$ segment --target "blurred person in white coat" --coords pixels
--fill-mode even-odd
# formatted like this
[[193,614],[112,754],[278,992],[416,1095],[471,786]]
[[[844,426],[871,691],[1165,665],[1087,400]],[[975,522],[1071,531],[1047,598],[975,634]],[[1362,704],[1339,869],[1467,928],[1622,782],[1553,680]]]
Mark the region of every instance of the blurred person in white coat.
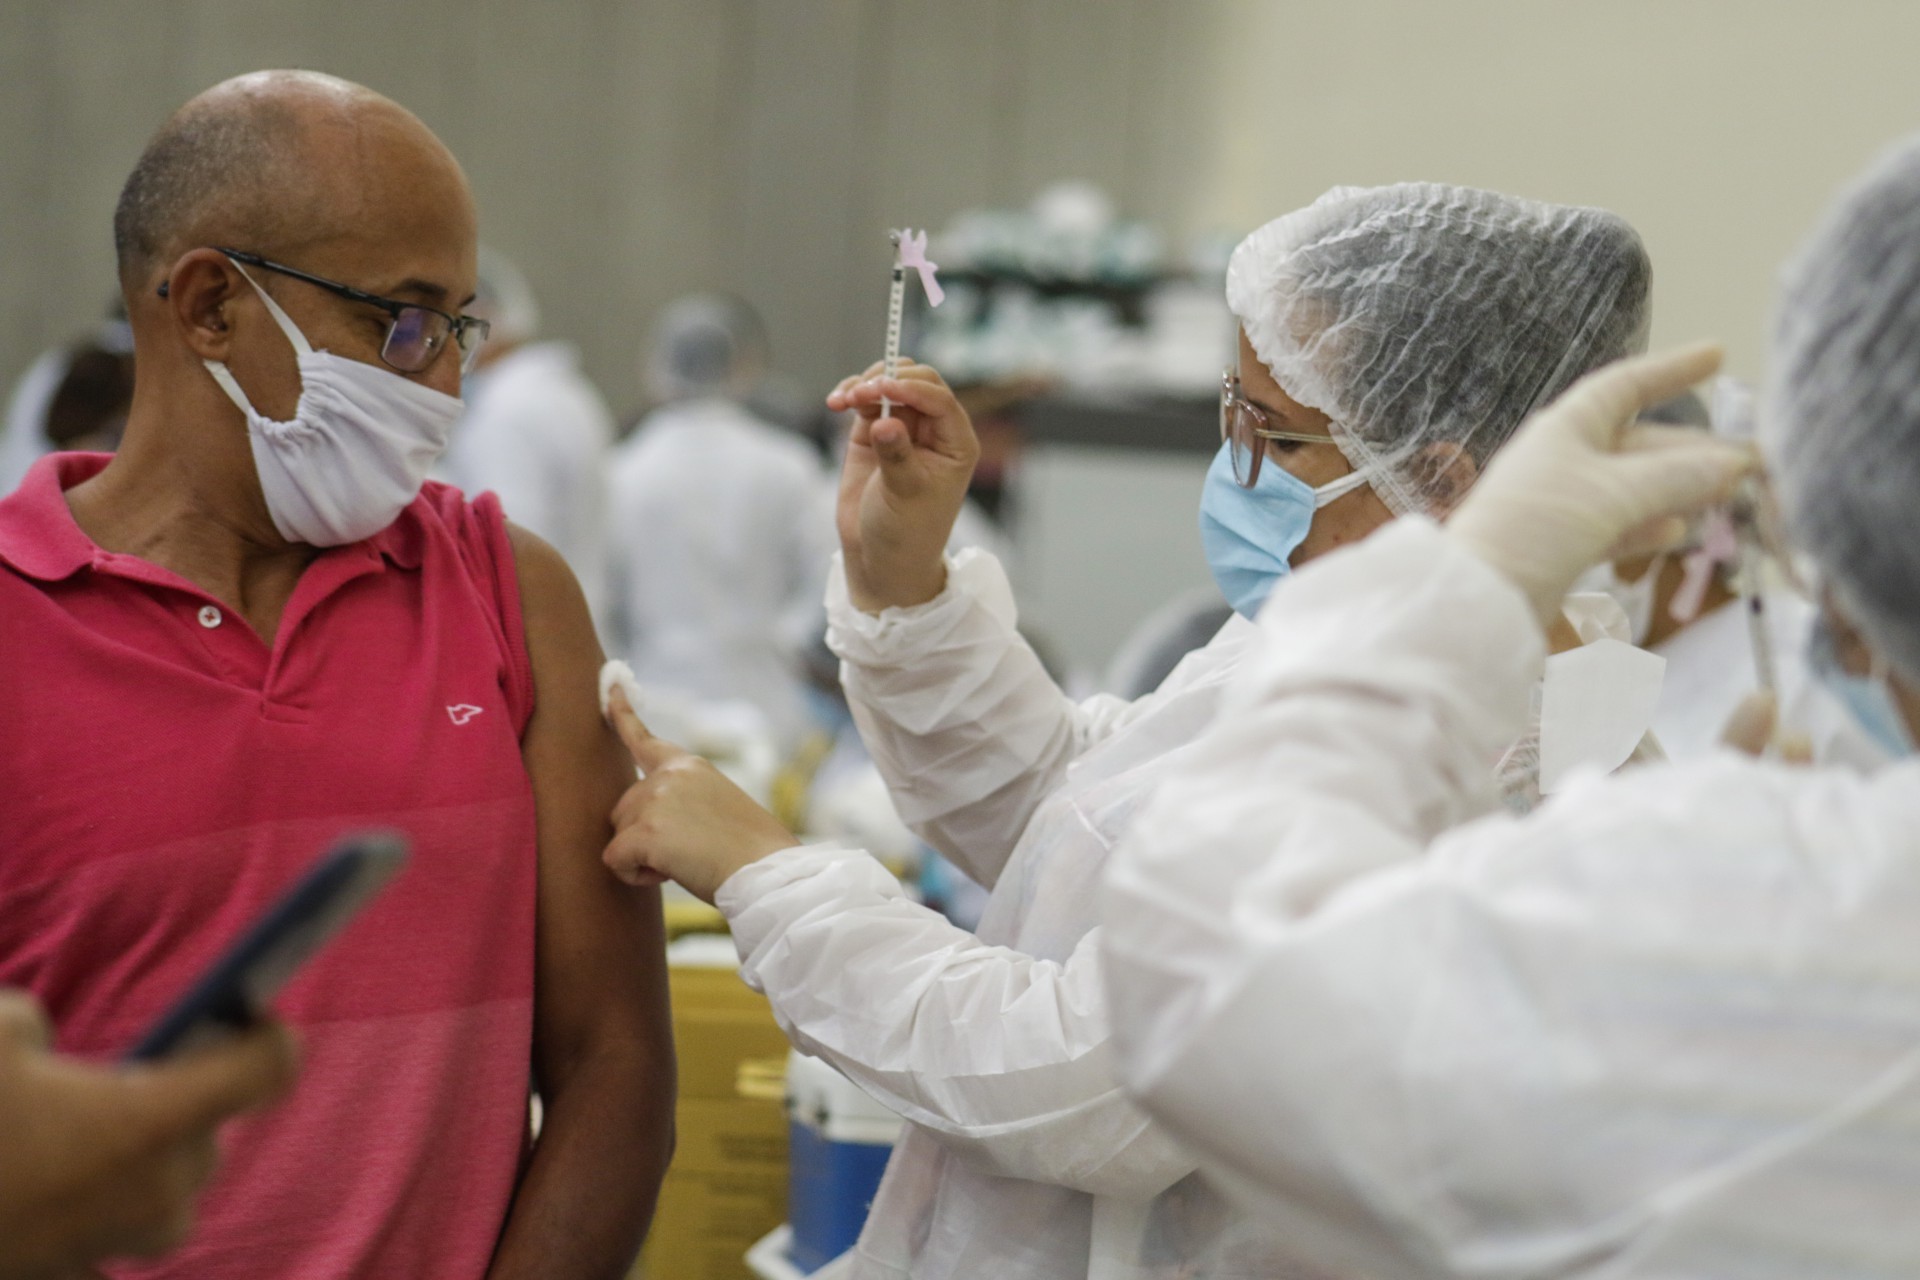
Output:
[[1920,1273],[1920,946],[1920,762],[1920,545],[1911,534],[1920,473],[1920,137],[1892,151],[1843,199],[1785,277],[1761,439],[1792,541],[1817,573],[1819,624],[1808,661],[1894,762],[1877,772],[1787,765],[1728,753],[1584,782],[1525,819],[1491,816],[1476,762],[1519,724],[1545,652],[1542,632],[1569,583],[1589,565],[1674,536],[1680,514],[1728,497],[1755,458],[1748,446],[1632,424],[1636,410],[1714,372],[1719,351],[1702,346],[1603,370],[1525,428],[1444,528],[1413,518],[1309,569],[1259,617],[1262,651],[1235,678],[1218,721],[1165,781],[1115,855],[1103,916],[1121,1068],[1131,1090],[1244,1202],[1291,1234],[1316,1262],[1376,1277],[1909,1277]]
[[830,490],[817,452],[796,433],[763,421],[745,406],[768,366],[768,345],[759,320],[740,299],[696,294],[670,304],[656,322],[646,363],[648,389],[659,405],[617,449],[612,468],[613,648],[624,653],[644,685],[692,703],[749,703],[781,747],[792,748],[811,725],[799,654],[816,632],[818,602],[832,545]]
[[45,430],[48,411],[55,395],[70,368],[70,355],[66,348],[54,348],[41,353],[14,384],[7,401],[4,421],[0,421],[0,495],[11,493],[39,459],[55,449]]
[[[1094,907],[1104,863],[1144,798],[1205,728],[1257,633],[1239,616],[1144,699],[1069,700],[1019,634],[1006,576],[987,554],[942,555],[976,456],[970,423],[936,373],[915,365],[898,380],[847,381],[828,403],[859,412],[842,480],[839,516],[843,553],[829,589],[830,638],[854,715],[908,826],[993,892],[977,933],[960,930],[911,900],[866,852],[836,845],[802,847],[699,762],[618,717],[647,777],[621,803],[609,863],[635,881],[664,870],[727,914],[748,982],[764,990],[798,1047],[837,1066],[908,1120],[851,1265],[861,1280],[1241,1278],[1288,1276],[1286,1244],[1194,1179],[1191,1155],[1122,1095],[1114,1070]],[[1296,565],[1368,536],[1402,511],[1446,513],[1527,413],[1586,370],[1640,346],[1646,329],[1650,267],[1638,236],[1618,216],[1455,187],[1409,184],[1334,192],[1252,234],[1234,255],[1227,296],[1243,328],[1238,369],[1222,385],[1223,446],[1199,498],[1207,557],[1228,600],[1250,615]],[[1498,751],[1478,763],[1489,779]]]
[[92,335],[75,343],[43,352],[17,380],[7,400],[4,419],[0,421],[0,497],[12,492],[41,457],[55,451],[113,451],[118,445],[132,397],[133,359],[131,331],[123,315],[116,314],[101,323]]
[[541,316],[536,297],[521,270],[497,250],[481,248],[477,292],[469,313],[491,321],[491,335],[461,389],[467,405],[436,474],[473,496],[488,490],[498,494],[507,517],[550,543],[569,564],[585,592],[597,622],[603,617],[607,571],[607,469],[614,438],[614,421],[603,397],[580,368],[578,351],[571,343],[538,340]]

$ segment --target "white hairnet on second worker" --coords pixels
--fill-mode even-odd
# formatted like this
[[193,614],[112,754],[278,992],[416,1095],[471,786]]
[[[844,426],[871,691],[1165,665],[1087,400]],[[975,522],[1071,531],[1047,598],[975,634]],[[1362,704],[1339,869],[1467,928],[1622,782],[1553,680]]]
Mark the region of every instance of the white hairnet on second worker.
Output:
[[1773,378],[1765,434],[1795,544],[1811,556],[1847,614],[1881,655],[1910,680],[1920,680],[1920,540],[1888,532],[1909,529],[1920,500],[1920,138],[1910,138],[1887,154],[1840,202],[1785,274],[1776,323]]
[[1390,508],[1401,514],[1430,510],[1445,466],[1432,464],[1428,451],[1433,444],[1456,443],[1480,466],[1526,417],[1585,371],[1646,347],[1651,265],[1639,236],[1625,220],[1603,209],[1547,204],[1466,187],[1411,183],[1374,188],[1336,187],[1307,207],[1272,221],[1242,241],[1230,260],[1226,296],[1256,354],[1291,398],[1329,415],[1335,443]]
[[720,294],[697,294],[679,298],[665,307],[653,326],[644,371],[648,392],[660,404],[695,398],[744,396],[753,390],[752,383],[765,371],[767,338],[753,310],[737,300]]

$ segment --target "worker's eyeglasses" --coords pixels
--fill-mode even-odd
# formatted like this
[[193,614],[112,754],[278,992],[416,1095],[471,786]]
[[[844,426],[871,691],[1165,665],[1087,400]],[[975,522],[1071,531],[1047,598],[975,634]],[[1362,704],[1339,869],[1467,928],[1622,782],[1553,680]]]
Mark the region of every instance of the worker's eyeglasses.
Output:
[[380,353],[382,361],[400,372],[418,373],[431,365],[451,337],[460,350],[461,374],[469,373],[491,329],[488,321],[471,316],[455,315],[433,308],[384,297],[268,260],[254,253],[219,247],[219,251],[231,259],[309,283],[347,299],[382,310],[392,318]]
[[1265,451],[1264,441],[1275,440],[1312,444],[1332,443],[1331,436],[1288,432],[1272,428],[1268,411],[1242,397],[1237,373],[1229,370],[1223,373],[1220,404],[1220,429],[1222,441],[1229,444],[1234,476],[1238,484],[1251,490],[1256,485]]

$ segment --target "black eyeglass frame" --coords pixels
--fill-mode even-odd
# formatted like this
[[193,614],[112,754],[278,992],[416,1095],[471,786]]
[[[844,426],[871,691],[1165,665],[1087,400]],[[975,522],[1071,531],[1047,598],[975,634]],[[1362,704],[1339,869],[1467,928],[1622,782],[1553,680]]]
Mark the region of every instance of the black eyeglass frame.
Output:
[[[382,361],[400,372],[417,373],[429,367],[438,356],[446,337],[451,337],[461,353],[461,373],[468,373],[490,333],[490,322],[477,317],[453,314],[424,304],[401,301],[376,294],[267,259],[258,254],[222,246],[213,246],[217,251],[235,261],[287,276],[324,289],[346,299],[382,310],[389,315],[390,321],[380,354]],[[429,339],[428,357],[416,367],[411,368],[389,357],[388,352],[403,312],[409,310],[420,311],[441,318],[447,325],[447,333],[438,339]],[[169,285],[163,281],[158,290],[159,296],[167,297]],[[469,348],[468,334],[477,334]]]
[[[1243,488],[1251,489],[1256,486],[1265,452],[1264,447],[1252,447],[1252,440],[1276,440],[1310,444],[1334,444],[1332,436],[1281,431],[1265,425],[1270,422],[1268,411],[1241,395],[1238,374],[1229,368],[1222,376],[1219,421],[1222,442],[1231,445],[1230,453],[1236,482]],[[1246,428],[1249,440],[1235,441],[1233,418],[1242,414],[1257,425]],[[1247,449],[1246,475],[1242,475],[1241,445]]]

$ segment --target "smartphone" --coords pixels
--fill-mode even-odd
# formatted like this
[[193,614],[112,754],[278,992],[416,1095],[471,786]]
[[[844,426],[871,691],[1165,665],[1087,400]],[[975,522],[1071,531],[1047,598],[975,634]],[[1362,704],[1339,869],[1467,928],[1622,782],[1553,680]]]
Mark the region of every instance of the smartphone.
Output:
[[280,900],[251,926],[127,1055],[129,1062],[161,1059],[229,1030],[249,1027],[294,974],[387,885],[408,859],[406,839],[393,832],[375,831],[347,837],[322,856]]

